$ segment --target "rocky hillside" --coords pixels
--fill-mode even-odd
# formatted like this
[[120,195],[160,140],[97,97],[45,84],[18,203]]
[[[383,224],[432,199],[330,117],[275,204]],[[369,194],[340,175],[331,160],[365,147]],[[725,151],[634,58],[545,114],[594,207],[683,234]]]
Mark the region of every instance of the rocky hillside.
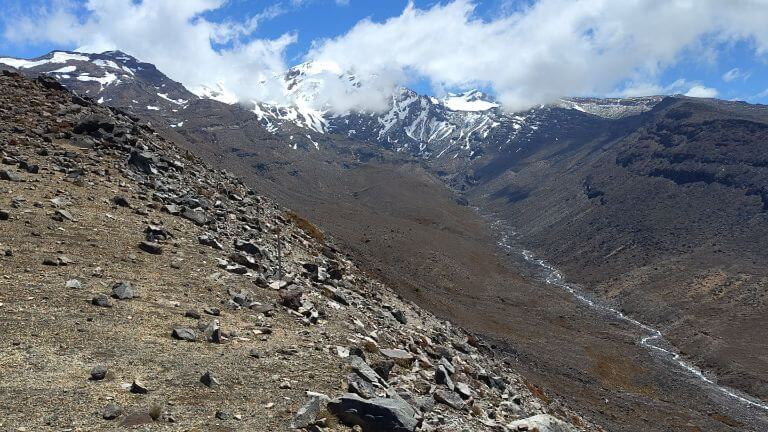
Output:
[[122,111],[107,109],[69,93],[54,81],[4,73],[0,78],[0,169],[0,210],[2,276],[0,284],[2,391],[6,400],[14,400],[0,409],[0,428],[12,430],[104,430],[132,424],[183,430],[344,430],[353,425],[364,431],[405,430],[514,430],[566,431],[595,429],[556,402],[550,400],[494,356],[478,338],[398,298],[391,290],[360,272],[349,257],[307,220],[274,204],[226,172],[213,170]]

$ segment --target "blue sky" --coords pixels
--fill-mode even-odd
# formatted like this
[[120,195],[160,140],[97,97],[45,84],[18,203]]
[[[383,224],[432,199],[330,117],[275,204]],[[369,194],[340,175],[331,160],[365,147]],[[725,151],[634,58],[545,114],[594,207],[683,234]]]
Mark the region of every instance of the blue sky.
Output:
[[[248,78],[257,68],[265,76],[308,59],[330,60],[347,68],[384,77],[387,85],[396,81],[426,94],[480,87],[498,95],[503,102],[515,107],[543,102],[556,97],[581,95],[608,96],[677,93],[768,103],[768,29],[768,1],[750,0],[737,4],[710,0],[693,1],[693,8],[652,7],[653,2],[597,2],[593,0],[415,0],[410,3],[402,0],[93,0],[4,0],[5,13],[0,18],[0,55],[26,58],[38,56],[54,49],[74,49],[80,47],[110,47],[122,49],[142,59],[154,63],[173,78],[192,86],[206,80],[229,83],[238,93],[248,93]],[[158,17],[154,26],[137,27],[133,38],[149,38],[154,46],[135,44],[109,29],[133,25],[128,15],[123,22],[114,6],[121,3],[138,15],[144,2],[184,5],[187,15],[178,6],[180,17],[192,24],[163,32],[163,21],[173,17]],[[246,25],[253,16],[262,16],[249,30],[197,48],[182,40],[186,31],[202,32],[199,22],[215,25],[231,24]],[[174,7],[144,8],[158,14],[173,14]],[[189,72],[190,68],[199,67],[205,62],[205,76]],[[183,57],[194,59],[194,65],[183,64]],[[242,71],[215,76],[219,70]],[[366,18],[373,23],[354,27]],[[197,58],[198,51],[213,51]]]

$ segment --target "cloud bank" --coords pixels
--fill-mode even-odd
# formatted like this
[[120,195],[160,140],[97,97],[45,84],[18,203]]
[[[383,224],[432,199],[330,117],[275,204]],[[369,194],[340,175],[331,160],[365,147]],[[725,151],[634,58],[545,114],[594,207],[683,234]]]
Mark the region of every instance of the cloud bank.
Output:
[[[671,87],[657,84],[662,71],[680,61],[709,62],[735,43],[746,41],[757,57],[768,53],[768,2],[761,0],[644,0],[538,0],[529,5],[504,7],[499,15],[491,19],[479,18],[474,0],[441,1],[423,10],[410,3],[400,15],[379,23],[365,19],[345,33],[334,38],[315,41],[304,59],[337,64],[341,70],[354,73],[363,84],[353,89],[338,85],[338,74],[321,73],[315,103],[339,110],[354,108],[382,108],[396,86],[415,80],[427,80],[436,90],[480,87],[492,89],[506,109],[517,110],[573,95],[637,95],[663,92]],[[73,6],[59,0],[53,7],[20,17],[5,29],[6,39],[21,41],[51,41],[94,52],[119,49],[156,65],[171,77],[192,88],[205,85],[213,87],[220,82],[242,100],[286,102],[285,87],[273,78],[286,70],[285,50],[298,39],[292,31],[272,40],[254,37],[260,22],[283,12],[278,5],[236,22],[210,22],[200,15],[222,7],[225,0],[90,0],[85,3],[86,19],[78,19]],[[672,87],[675,92],[704,97],[716,96],[718,90],[683,80]],[[722,79],[735,79],[736,71]]]

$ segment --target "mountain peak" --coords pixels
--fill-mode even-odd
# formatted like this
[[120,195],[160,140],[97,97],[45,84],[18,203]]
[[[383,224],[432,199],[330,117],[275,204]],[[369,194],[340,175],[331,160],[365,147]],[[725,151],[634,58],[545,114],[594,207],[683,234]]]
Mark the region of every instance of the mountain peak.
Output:
[[448,93],[448,96],[442,99],[442,104],[451,111],[468,111],[472,112],[477,111],[486,111],[494,108],[498,108],[500,105],[494,101],[487,95],[478,90],[474,89],[465,92],[456,94],[452,93]]

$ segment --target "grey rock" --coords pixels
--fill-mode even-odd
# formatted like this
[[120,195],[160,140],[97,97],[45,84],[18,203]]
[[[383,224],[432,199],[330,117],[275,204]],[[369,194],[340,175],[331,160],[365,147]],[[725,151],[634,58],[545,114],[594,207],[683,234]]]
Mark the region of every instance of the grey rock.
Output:
[[130,208],[132,207],[130,203],[126,197],[122,196],[115,196],[112,200],[113,203],[118,206],[123,207]]
[[132,393],[139,394],[145,394],[149,392],[149,389],[142,382],[137,379],[135,379],[132,383],[130,388],[130,392]]
[[106,377],[107,371],[107,370],[106,366],[102,365],[97,365],[92,368],[90,372],[90,379],[95,381],[102,380]]
[[197,225],[203,225],[207,223],[208,219],[205,213],[202,209],[195,209],[195,210],[185,207],[181,212],[182,217],[191,221]]
[[195,319],[200,319],[201,317],[200,313],[195,310],[190,309],[185,313],[185,317]]
[[8,170],[0,170],[0,180],[4,180],[14,182],[19,182],[23,180],[21,178],[16,172]]
[[118,405],[113,403],[109,403],[102,411],[102,418],[106,420],[113,420],[121,416],[123,412],[122,408]]
[[136,291],[130,282],[124,281],[119,281],[114,284],[112,288],[112,297],[122,300],[131,299],[137,296],[137,292]]
[[362,397],[366,399],[370,399],[376,397],[376,390],[374,386],[368,381],[364,379],[355,373],[351,373],[347,375],[347,380],[348,386],[346,391],[357,394]]
[[216,239],[211,235],[205,234],[198,237],[198,240],[200,244],[211,247],[218,250],[224,250],[224,246]]
[[549,414],[541,414],[526,418],[514,421],[506,426],[511,430],[516,431],[525,430],[543,432],[577,432],[577,428]]
[[435,370],[435,383],[440,384],[447,386],[451,391],[455,389],[453,382],[445,368],[441,363]]
[[371,383],[378,384],[386,387],[387,385],[386,381],[369,366],[363,359],[359,357],[354,355],[350,355],[347,360],[354,372],[358,374],[362,378],[366,380]]
[[65,284],[65,287],[69,289],[78,289],[82,288],[82,283],[77,279],[70,279],[72,280],[68,280]]
[[200,382],[209,388],[212,387],[218,386],[220,384],[218,380],[212,375],[210,371],[206,371],[200,378]]
[[381,349],[380,352],[383,356],[393,361],[398,365],[406,367],[410,365],[414,361],[414,356],[410,353],[404,350],[400,349]]
[[224,420],[225,421],[231,419],[231,414],[225,411],[220,410],[215,413],[215,417],[220,420]]
[[221,331],[218,320],[213,320],[206,328],[204,332],[208,342],[217,343],[222,343],[222,338]]
[[103,307],[112,307],[111,301],[110,300],[106,295],[102,294],[98,294],[91,299],[91,303],[96,306]]
[[473,393],[470,387],[465,383],[460,382],[456,382],[455,385],[455,390],[459,395],[463,399],[468,399],[472,397]]
[[290,428],[295,429],[302,429],[314,425],[317,421],[317,417],[323,407],[329,400],[327,396],[317,393],[313,393],[308,400],[297,412],[290,424]]
[[452,391],[441,389],[437,389],[433,395],[434,399],[438,402],[442,403],[454,409],[459,410],[463,410],[467,409],[467,405],[460,396],[456,393]]
[[69,211],[62,209],[58,209],[54,214],[53,218],[58,221],[63,221],[65,220],[70,221],[74,221],[74,217],[73,216]]
[[193,342],[197,340],[197,336],[196,332],[192,329],[185,327],[175,327],[172,332],[172,337],[175,339],[188,341]]
[[349,393],[328,402],[328,409],[344,423],[348,425],[357,425],[361,427],[363,432],[414,432],[420,421],[416,417],[416,411],[409,405],[402,400],[382,398],[364,399],[354,394]]
[[158,255],[162,254],[163,250],[161,245],[157,243],[148,241],[143,241],[139,243],[139,248],[144,251],[151,254]]
[[398,309],[393,309],[391,312],[392,316],[400,323],[404,325],[407,324],[407,319],[404,312],[402,310]]

